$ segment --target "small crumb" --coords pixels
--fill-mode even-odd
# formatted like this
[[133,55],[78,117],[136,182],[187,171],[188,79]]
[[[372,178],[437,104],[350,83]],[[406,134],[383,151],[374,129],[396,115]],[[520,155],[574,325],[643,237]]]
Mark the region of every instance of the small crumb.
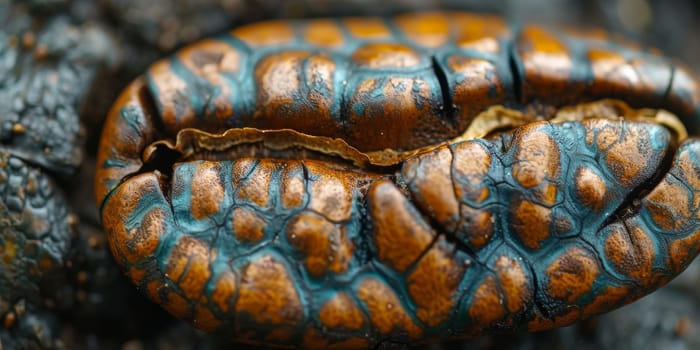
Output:
[[74,226],[78,225],[79,221],[79,217],[75,214],[72,213],[67,216],[67,222],[70,226]]
[[44,45],[39,45],[35,48],[34,53],[34,58],[38,60],[42,60],[46,58],[48,55],[48,48]]
[[29,178],[27,181],[26,188],[26,192],[31,195],[32,195],[36,194],[37,190],[37,185],[35,180],[33,179],[35,178]]
[[12,126],[12,132],[16,134],[22,134],[26,132],[26,129],[22,124],[18,123],[14,123]]
[[77,281],[79,285],[83,285],[86,284],[89,279],[89,274],[85,271],[79,271],[77,275]]
[[4,320],[4,324],[5,328],[10,328],[14,325],[16,320],[16,316],[14,312],[7,312],[9,313],[5,314]]
[[27,49],[32,48],[35,44],[36,39],[35,38],[34,34],[30,32],[27,32],[22,35],[22,45]]
[[676,337],[686,337],[689,335],[691,328],[691,322],[690,318],[686,316],[681,316],[676,322],[675,328],[674,331]]
[[100,248],[101,244],[99,237],[93,235],[88,238],[87,243],[88,247],[93,250]]

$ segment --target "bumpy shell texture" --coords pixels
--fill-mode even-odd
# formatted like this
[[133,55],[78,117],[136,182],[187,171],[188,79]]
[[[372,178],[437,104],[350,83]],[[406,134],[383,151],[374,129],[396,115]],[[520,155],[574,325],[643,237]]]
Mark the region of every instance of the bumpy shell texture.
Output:
[[60,278],[68,260],[77,217],[70,212],[66,197],[55,181],[75,171],[81,162],[84,133],[78,115],[93,79],[105,62],[106,48],[110,43],[106,33],[97,26],[87,25],[80,26],[72,25],[68,17],[56,16],[41,20],[30,15],[22,6],[3,1],[0,6],[0,314],[4,327],[0,333],[0,340],[6,348],[25,348],[36,346],[48,348],[53,346],[53,317],[41,309],[46,301],[59,295],[66,282]]
[[264,22],[239,28],[225,35],[196,43],[155,64],[124,91],[109,114],[100,144],[95,191],[113,254],[135,284],[172,314],[206,330],[224,333],[237,341],[283,347],[363,349],[387,342],[417,343],[521,329],[539,330],[557,327],[626,304],[662,286],[687,266],[697,253],[700,236],[696,192],[700,190],[700,140],[685,137],[700,132],[700,88],[687,70],[658,55],[604,36],[511,25],[496,17],[454,12],[403,14],[393,18],[351,18]]

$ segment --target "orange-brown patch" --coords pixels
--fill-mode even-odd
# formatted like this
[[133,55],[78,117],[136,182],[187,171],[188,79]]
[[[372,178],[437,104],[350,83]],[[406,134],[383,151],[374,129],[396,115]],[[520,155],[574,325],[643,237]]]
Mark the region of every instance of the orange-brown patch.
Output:
[[13,327],[17,319],[16,314],[11,311],[4,314],[3,325],[8,329]]
[[166,130],[169,134],[173,134],[183,127],[191,126],[180,123],[183,121],[191,121],[195,113],[187,98],[186,100],[181,97],[189,94],[188,84],[174,73],[171,68],[171,63],[165,59],[152,64],[149,70],[150,79],[157,89],[158,102],[161,106],[160,117],[164,124]]
[[456,303],[457,287],[464,275],[466,269],[463,263],[455,260],[453,254],[455,247],[445,241],[445,237],[441,237],[439,241],[430,249],[416,265],[407,280],[409,293],[417,307],[416,314],[421,321],[430,327],[434,327],[447,320]]
[[244,207],[237,207],[232,212],[232,226],[234,235],[238,241],[248,243],[256,243],[263,239],[265,234],[263,231],[267,224],[256,212]]
[[398,28],[403,31],[406,37],[411,40],[422,46],[433,48],[439,47],[446,44],[450,36],[450,27],[447,16],[443,13],[437,12],[424,12],[422,13],[415,13],[397,16],[394,21]]
[[329,220],[336,222],[345,221],[350,219],[353,200],[353,188],[352,177],[334,170],[329,169],[319,162],[305,162],[308,171],[316,178],[308,181],[309,202],[307,208],[320,214]]
[[[136,79],[124,89],[111,108],[105,121],[97,155],[97,167],[95,177],[94,191],[96,202],[98,207],[102,206],[106,196],[116,188],[126,176],[138,173],[142,165],[142,149],[154,139],[154,128],[149,112],[157,112],[146,107],[152,96],[146,84],[146,78],[142,76]],[[129,110],[133,119],[127,120],[122,112]],[[120,160],[119,167],[109,163],[114,160]],[[130,127],[132,123],[139,125],[139,129]],[[4,162],[0,158],[0,163]]]
[[587,52],[587,57],[591,63],[591,68],[594,79],[594,87],[604,86],[623,83],[625,88],[633,88],[630,83],[639,81],[637,74],[632,67],[628,65],[626,60],[623,55],[618,52],[608,50],[592,49]]
[[357,296],[366,306],[373,327],[378,330],[380,334],[385,335],[391,334],[392,332],[405,331],[410,339],[419,339],[422,335],[422,329],[415,325],[400,302],[394,291],[388,286],[382,282],[374,278],[369,277],[362,280],[357,289]]
[[558,190],[558,186],[552,183],[547,183],[544,187],[540,189],[540,193],[538,193],[538,198],[546,205],[554,205],[556,201]]
[[531,249],[539,249],[543,241],[550,237],[551,217],[551,209],[550,209],[527,200],[514,200],[511,204],[512,227],[522,243],[527,247]]
[[220,309],[222,313],[228,313],[233,305],[233,299],[235,296],[237,283],[235,275],[230,271],[224,271],[219,274],[218,279],[211,294],[211,301]]
[[304,40],[308,43],[322,47],[338,47],[344,43],[344,37],[342,32],[338,26],[333,20],[325,19],[315,20],[309,21],[304,29],[303,33]]
[[233,189],[235,190],[240,187],[247,177],[254,172],[256,167],[258,163],[256,160],[249,158],[243,158],[235,161],[232,167],[232,177],[231,181]]
[[535,315],[532,320],[529,321],[527,325],[527,331],[534,332],[546,330],[567,326],[573,323],[581,318],[581,312],[578,308],[573,308],[566,312],[554,316],[550,318],[545,318],[538,314]]
[[188,317],[191,313],[191,307],[187,299],[172,291],[168,291],[166,295],[162,300],[160,305],[167,311],[177,318],[182,319]]
[[[184,65],[198,75],[203,76],[216,72],[222,72],[233,73],[238,72],[241,66],[241,53],[228,43],[223,42],[211,39],[205,39],[193,45],[188,46],[179,51],[177,55]],[[215,85],[219,85],[221,81],[217,80]]]
[[630,291],[628,287],[620,286],[606,286],[604,290],[595,297],[593,301],[588,304],[584,309],[584,315],[588,316],[606,312],[620,306],[622,302],[626,300],[630,295]]
[[166,233],[163,226],[163,222],[168,219],[165,212],[160,209],[153,209],[146,214],[140,227],[126,231],[124,218],[131,216],[138,209],[140,198],[150,193],[161,193],[156,176],[151,172],[133,177],[119,186],[114,194],[106,203],[102,211],[102,222],[107,233],[111,249],[120,264],[126,262],[132,264],[148,257],[158,245],[162,236]]
[[525,26],[522,30],[516,44],[524,67],[525,79],[523,93],[523,99],[527,101],[534,96],[546,97],[550,99],[564,99],[578,94],[580,87],[572,86],[570,77],[573,69],[573,63],[568,49],[565,44],[549,32],[541,28],[533,26]]
[[523,267],[517,260],[507,256],[500,256],[496,261],[494,267],[494,271],[497,275],[498,281],[505,294],[506,303],[505,305],[509,313],[515,313],[523,310],[532,298],[532,294],[531,285]]
[[463,49],[470,49],[486,53],[498,53],[502,50],[498,39],[509,36],[509,29],[502,17],[479,14],[474,14],[461,12],[450,14],[452,24],[452,28],[455,33],[455,45]]
[[208,309],[204,306],[198,304],[195,308],[192,323],[195,327],[206,331],[211,332],[217,329],[221,325],[221,321]]
[[324,327],[331,329],[336,329],[359,330],[365,323],[365,318],[363,313],[353,301],[353,300],[344,293],[339,292],[322,306],[319,312],[319,318]]
[[295,162],[288,162],[288,168],[284,171],[281,183],[281,199],[282,205],[286,208],[294,208],[302,205],[306,191],[303,175],[300,164]]
[[[652,239],[638,225],[631,221],[627,221],[627,225],[616,224],[612,227],[612,231],[605,242],[605,254],[609,261],[613,263],[617,271],[623,274],[634,278],[642,285],[646,285],[652,278],[652,266],[654,258],[656,254],[654,245]],[[625,227],[630,229],[629,233]]]
[[558,178],[560,175],[560,151],[556,142],[547,134],[541,131],[524,129],[528,131],[525,131],[518,140],[516,152],[514,156],[512,170],[513,177],[525,188],[530,188],[540,185],[545,179],[552,178]]
[[409,179],[414,197],[426,214],[438,221],[449,231],[454,231],[459,217],[459,204],[456,197],[451,171],[453,158],[450,149],[445,146],[431,152],[417,157],[411,158],[406,161],[402,170],[402,174]]
[[627,96],[646,101],[650,105],[660,104],[662,100],[658,93],[659,89],[668,89],[667,82],[671,81],[672,69],[667,62],[651,59],[638,59],[627,60],[620,52],[607,49],[590,49],[587,54],[594,80],[591,86],[592,94],[596,96],[613,96],[623,98]]
[[[305,72],[305,77],[311,89],[307,98],[308,102],[314,106],[307,110],[303,110],[292,127],[296,130],[306,130],[310,133],[318,135],[331,135],[326,131],[322,129],[325,127],[340,127],[337,122],[331,114],[330,109],[334,102],[334,78],[337,67],[335,62],[331,57],[321,54],[317,54],[308,58]],[[304,127],[299,129],[298,121],[306,122],[305,116],[310,113],[314,116],[313,121],[308,121],[310,127]],[[332,135],[337,135],[337,129]],[[320,92],[318,88],[326,90]]]
[[241,67],[242,54],[232,46],[226,43],[210,39],[205,39],[193,45],[187,46],[178,52],[177,56],[183,64],[192,72],[196,75],[205,79],[214,86],[220,89],[218,95],[212,97],[215,107],[215,116],[219,125],[224,126],[226,121],[233,113],[233,107],[231,101],[233,93],[230,85],[226,79],[221,74],[238,74]]
[[313,277],[320,277],[326,274],[329,270],[336,273],[341,273],[345,271],[352,256],[352,243],[347,241],[342,231],[334,224],[316,214],[309,212],[303,212],[290,220],[286,228],[286,238],[294,248],[304,253],[306,257],[305,264],[307,270]]
[[334,103],[334,80],[336,65],[332,59],[324,54],[316,54],[305,51],[284,51],[264,56],[256,66],[254,74],[257,94],[256,99],[256,110],[250,126],[262,129],[279,129],[290,128],[299,132],[321,136],[333,136],[337,137],[341,134],[339,121],[332,117],[331,110]]
[[135,262],[153,255],[160,243],[160,238],[167,234],[165,226],[165,222],[171,219],[168,213],[164,211],[159,207],[155,207],[143,217],[140,227],[132,231],[133,234],[131,240],[127,242],[127,245],[122,247],[122,252],[129,262]]
[[488,174],[491,164],[491,156],[480,143],[472,142],[463,142],[454,147],[454,158],[453,162],[454,170],[454,178],[459,181],[454,181],[455,191],[458,195],[460,200],[469,200],[476,203],[480,203],[487,199],[489,194],[488,187],[484,185],[484,179]]
[[370,188],[368,196],[370,214],[373,220],[374,226],[373,242],[378,252],[378,259],[398,272],[403,272],[426,250],[433,240],[435,234],[420,217],[409,211],[410,203],[390,181],[382,180],[377,182]]
[[482,248],[488,243],[494,232],[494,226],[495,218],[491,211],[483,209],[474,209],[468,206],[462,206],[461,213],[463,221],[460,224],[461,226],[459,230],[460,233],[464,233],[465,237],[464,237],[472,249],[476,251]]
[[262,96],[260,105],[287,105],[292,103],[299,90],[301,83],[300,68],[302,65],[302,61],[311,56],[311,52],[299,51],[290,52],[286,51],[284,52],[270,55],[263,58],[256,66],[255,74],[258,86],[258,94]]
[[[676,161],[676,166],[680,171],[680,176],[687,185],[691,188],[695,190],[700,190],[700,164],[697,164],[691,157],[691,150],[684,150],[678,157]],[[696,197],[693,203],[694,207],[700,206],[700,198]]]
[[[183,236],[177,243],[168,256],[168,258],[165,269],[165,277],[172,281],[178,281],[182,276],[186,269],[190,256],[190,246],[195,250],[195,254],[205,254],[202,247],[195,243],[196,239],[189,236]],[[196,252],[197,248],[198,249],[203,251]]]
[[484,328],[497,321],[505,319],[505,309],[503,303],[503,295],[497,286],[496,279],[491,276],[486,276],[479,286],[473,294],[468,310],[469,318],[477,325]]
[[127,272],[127,274],[132,281],[135,285],[140,286],[142,281],[143,281],[146,276],[146,271],[143,269],[131,267]]
[[197,239],[189,236],[182,236],[171,250],[166,267],[166,274],[168,278],[177,283],[187,298],[192,301],[197,300],[201,297],[203,289],[211,276],[210,265],[210,254],[209,249],[204,243]]
[[[395,74],[380,78],[370,77],[356,84],[354,91],[346,90],[352,94],[345,103],[349,111],[348,122],[350,127],[346,142],[365,151],[382,150],[386,148],[401,150],[411,149],[433,144],[446,138],[457,136],[457,130],[446,124],[434,106],[443,102],[439,92],[431,88],[432,79],[421,75],[410,77]],[[440,140],[435,139],[436,134],[440,134]]]
[[163,301],[161,297],[161,290],[163,290],[167,287],[159,280],[151,280],[146,283],[146,287],[145,289],[146,293],[151,300],[159,304]]
[[[242,201],[249,201],[261,207],[266,207],[269,201],[271,176],[275,168],[274,162],[270,160],[261,160],[255,167],[253,171],[249,174],[245,181],[240,184],[238,188],[238,199]],[[240,178],[236,170],[238,169],[234,169],[234,177]]]
[[646,148],[640,149],[641,146],[647,144],[649,136],[645,130],[640,127],[629,127],[626,128],[621,140],[611,145],[605,155],[605,162],[617,180],[625,186],[630,186],[639,181],[638,177],[645,169],[649,164],[650,152],[654,152]]
[[607,187],[606,182],[589,167],[579,167],[576,172],[575,177],[575,185],[577,197],[583,205],[595,211],[599,211],[603,208]]
[[357,49],[352,55],[351,60],[357,65],[373,69],[402,68],[417,67],[421,62],[421,55],[410,47],[408,46],[396,43],[369,43]]
[[694,219],[694,215],[689,209],[690,205],[689,201],[695,196],[689,192],[687,187],[679,183],[670,182],[667,178],[660,182],[644,200],[644,203],[648,210],[655,224],[660,228],[664,230],[675,230],[683,228],[689,221]]
[[294,36],[290,21],[276,20],[274,21],[268,21],[250,24],[240,27],[232,31],[231,34],[251,46],[269,46],[285,44],[293,40]]
[[622,131],[620,123],[611,123],[607,120],[591,120],[590,119],[582,121],[586,131],[586,140],[587,144],[592,145],[594,141],[599,151],[604,152],[608,150],[611,146],[620,141]]
[[528,39],[528,43],[533,51],[537,53],[558,54],[569,52],[564,43],[560,41],[551,33],[539,27],[533,26],[528,26],[524,28],[522,35]]
[[192,177],[191,190],[191,213],[195,219],[203,219],[209,217],[220,210],[220,206],[224,199],[224,188],[219,175],[221,171],[218,162],[202,162],[197,167]]
[[274,257],[265,255],[249,262],[242,270],[239,295],[236,305],[236,314],[245,313],[259,325],[296,326],[303,319],[303,311],[299,295],[286,267]]
[[591,291],[593,285],[600,273],[600,268],[597,261],[590,252],[579,247],[572,247],[557,257],[546,269],[546,274],[549,280],[547,285],[544,286],[547,294],[556,299],[573,304],[582,296]]
[[677,274],[683,271],[693,260],[698,252],[698,248],[700,247],[700,229],[697,229],[686,237],[671,241],[668,245],[668,252],[670,260],[670,266],[673,272]]
[[42,257],[38,262],[38,266],[42,273],[47,272],[57,267],[56,265],[56,261],[49,257]]
[[359,39],[374,39],[387,38],[392,34],[382,18],[372,17],[367,18],[351,17],[349,18],[343,18],[342,20],[350,34]]
[[494,64],[487,60],[459,55],[452,55],[447,60],[447,65],[452,74],[460,78],[456,80],[452,97],[453,104],[458,106],[458,112],[460,125],[460,129],[465,130],[476,115],[485,110],[489,107],[503,103],[508,95],[499,77],[499,73],[497,68]]

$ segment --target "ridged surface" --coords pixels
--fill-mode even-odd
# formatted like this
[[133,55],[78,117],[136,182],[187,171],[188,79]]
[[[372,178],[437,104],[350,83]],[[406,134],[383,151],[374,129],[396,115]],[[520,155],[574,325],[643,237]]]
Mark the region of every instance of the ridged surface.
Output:
[[71,213],[64,193],[57,183],[61,177],[73,173],[82,161],[85,133],[78,115],[98,69],[105,63],[107,48],[112,44],[105,32],[93,25],[73,26],[68,17],[55,16],[43,19],[30,15],[20,3],[1,2],[0,7],[0,317],[2,324],[0,343],[5,348],[58,348],[58,337],[56,317],[46,310],[56,306],[54,299],[68,299],[63,292],[70,288],[64,274],[70,259],[72,241],[75,237],[77,216]]
[[41,170],[4,151],[0,151],[0,233],[0,309],[0,314],[7,317],[8,312],[13,319],[18,313],[17,303],[37,304],[41,302],[41,289],[42,282],[48,286],[51,274],[57,273],[63,266],[67,259],[73,229],[70,224],[70,218],[64,194],[57,189],[55,183]]
[[21,6],[0,5],[0,22],[3,26],[0,32],[0,126],[0,148],[9,150],[15,155],[49,170],[64,174],[73,172],[81,163],[85,133],[80,123],[79,112],[99,67],[105,63],[110,40],[99,27],[86,25],[82,27],[71,26],[68,18],[57,17],[40,24],[22,11]]
[[[554,328],[621,305],[656,289],[685,268],[697,253],[699,225],[694,194],[698,189],[700,141],[690,139],[678,147],[674,133],[659,124],[600,116],[572,122],[534,122],[482,139],[440,144],[461,134],[483,110],[501,104],[536,119],[550,119],[562,107],[605,98],[620,99],[636,107],[665,108],[677,114],[694,134],[700,95],[696,81],[664,58],[594,37],[580,37],[529,26],[511,29],[499,19],[462,13],[407,14],[393,19],[344,19],[260,23],[236,29],[229,35],[197,43],[158,63],[124,91],[109,115],[99,150],[96,193],[113,253],[135,283],[171,313],[205,330],[225,332],[240,342],[311,348],[367,348],[388,340],[405,343],[475,335],[497,330]],[[217,134],[240,126],[267,129],[289,128],[310,135],[340,138],[361,151],[402,150],[436,146],[393,167],[360,168],[337,160],[215,155],[205,152],[181,163],[145,157],[144,150],[155,141],[173,139],[185,127]]]

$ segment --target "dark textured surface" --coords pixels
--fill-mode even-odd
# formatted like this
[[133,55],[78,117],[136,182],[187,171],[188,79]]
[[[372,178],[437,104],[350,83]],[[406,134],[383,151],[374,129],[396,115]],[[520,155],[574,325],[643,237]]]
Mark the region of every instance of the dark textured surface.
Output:
[[36,310],[32,309],[24,311],[18,318],[15,324],[11,327],[6,327],[0,330],[0,342],[4,349],[62,349],[63,345],[59,335],[59,323],[55,314],[44,310]]
[[57,330],[42,322],[43,312],[33,315],[31,311],[43,303],[43,298],[55,296],[56,290],[62,287],[63,280],[54,277],[60,274],[68,258],[71,238],[75,229],[70,223],[78,219],[68,213],[68,206],[64,195],[56,186],[55,182],[39,169],[4,151],[0,151],[0,248],[2,260],[0,266],[0,313],[3,318],[4,326],[11,329],[0,334],[0,340],[8,334],[19,342],[36,340],[42,343],[53,342]]
[[0,124],[0,141],[3,149],[10,150],[13,154],[50,171],[69,173],[81,164],[85,131],[79,122],[79,112],[99,67],[107,59],[111,44],[108,36],[96,26],[75,27],[71,25],[68,18],[53,18],[46,22],[39,24],[18,7],[11,8],[6,3],[0,6],[0,21],[3,25],[0,38],[0,114],[3,118]]
[[68,17],[57,17],[44,22],[32,17],[21,7],[3,2],[0,6],[0,139],[0,223],[2,255],[2,267],[0,274],[0,312],[4,326],[0,339],[4,348],[52,348],[59,345],[59,323],[54,308],[67,284],[62,272],[69,266],[72,241],[76,235],[77,216],[71,213],[64,193],[57,182],[61,177],[71,173],[81,164],[85,131],[80,123],[79,111],[99,66],[104,63],[111,42],[104,32],[93,26],[76,27],[71,25]]

